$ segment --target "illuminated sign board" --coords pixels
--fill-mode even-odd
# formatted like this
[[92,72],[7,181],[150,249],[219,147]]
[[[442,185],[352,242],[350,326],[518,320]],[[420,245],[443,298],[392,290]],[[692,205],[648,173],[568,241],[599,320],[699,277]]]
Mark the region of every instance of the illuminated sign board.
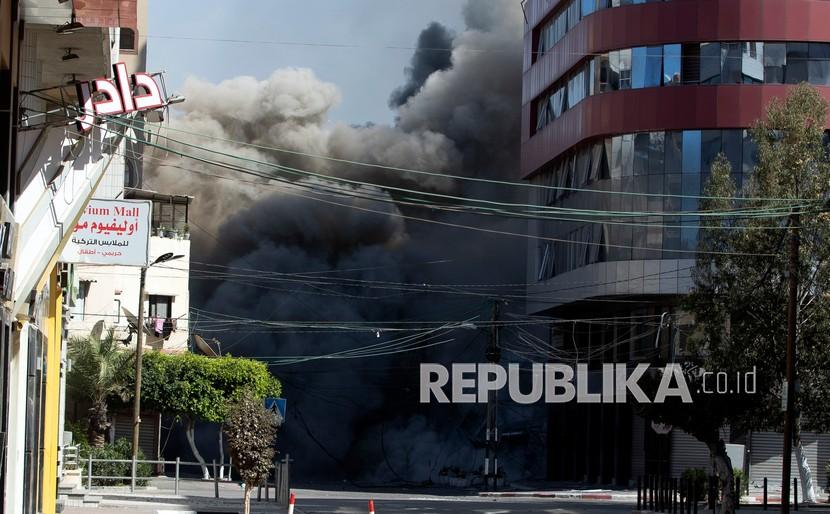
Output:
[[85,82],[76,82],[76,90],[80,107],[80,115],[76,120],[78,129],[87,133],[95,123],[96,117],[129,113],[139,111],[155,109],[164,105],[160,87],[153,77],[145,73],[134,73],[129,77],[126,65],[122,62],[113,64],[113,79],[101,78]]
[[60,261],[68,263],[81,263],[106,265],[147,266],[148,262],[152,202],[148,200],[106,200],[92,199],[74,228],[70,239],[63,250]]

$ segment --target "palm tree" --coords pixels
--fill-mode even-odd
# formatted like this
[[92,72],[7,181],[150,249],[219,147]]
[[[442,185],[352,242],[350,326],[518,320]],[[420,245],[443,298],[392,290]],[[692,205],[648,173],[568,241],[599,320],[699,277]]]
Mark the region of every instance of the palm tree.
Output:
[[68,350],[71,361],[71,368],[67,376],[67,385],[76,398],[84,398],[90,400],[91,406],[88,411],[88,436],[90,444],[95,447],[104,445],[106,432],[110,425],[107,409],[108,397],[117,396],[126,401],[132,396],[126,384],[134,362],[134,350],[129,350],[120,346],[121,341],[116,338],[113,329],[109,329],[102,339],[100,330],[95,330],[88,336],[71,338]]

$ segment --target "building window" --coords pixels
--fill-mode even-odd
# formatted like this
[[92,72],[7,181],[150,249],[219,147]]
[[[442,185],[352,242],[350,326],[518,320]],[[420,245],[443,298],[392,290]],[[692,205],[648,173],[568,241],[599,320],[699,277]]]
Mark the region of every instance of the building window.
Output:
[[699,80],[701,84],[719,84],[721,81],[721,68],[722,64],[721,47],[720,43],[702,43],[700,46],[699,59],[700,65]]
[[684,174],[699,173],[701,168],[701,131],[697,130],[689,130],[683,131],[682,148],[682,171]]
[[74,303],[71,310],[72,317],[82,320],[85,318],[85,303],[88,296],[91,284],[91,280],[80,280],[78,283],[78,287],[74,299]]
[[148,328],[158,336],[167,338],[175,328],[175,321],[172,317],[172,309],[173,297],[164,295],[149,295],[149,313]]
[[134,29],[122,27],[120,30],[119,46],[120,50],[135,51],[136,49],[136,35]]
[[760,83],[764,82],[764,42],[746,42],[741,44],[742,48],[741,63],[742,83]]
[[681,83],[681,45],[677,44],[671,44],[663,46],[663,85],[675,85]]
[[787,62],[786,43],[766,43],[764,46],[764,83],[775,83],[779,84],[784,83]]
[[808,65],[809,47],[808,43],[792,43],[787,43],[787,62],[785,78],[786,83],[791,84],[797,84],[808,80]]
[[817,85],[830,85],[830,43],[809,43],[808,81],[812,84]]

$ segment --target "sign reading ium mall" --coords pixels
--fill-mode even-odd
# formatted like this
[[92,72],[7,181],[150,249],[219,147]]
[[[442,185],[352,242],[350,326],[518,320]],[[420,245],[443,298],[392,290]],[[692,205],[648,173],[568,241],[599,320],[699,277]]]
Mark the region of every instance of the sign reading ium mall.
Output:
[[107,265],[146,266],[148,261],[151,215],[151,202],[146,200],[102,200],[92,199],[81,216],[61,256],[61,262]]

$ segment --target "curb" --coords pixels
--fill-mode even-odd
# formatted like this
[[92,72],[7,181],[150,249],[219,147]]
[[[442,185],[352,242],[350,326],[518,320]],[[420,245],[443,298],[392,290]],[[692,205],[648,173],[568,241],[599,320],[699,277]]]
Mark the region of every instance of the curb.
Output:
[[512,498],[559,498],[607,501],[636,501],[636,494],[625,493],[621,494],[617,493],[587,492],[563,491],[559,492],[479,492],[477,496],[484,497],[492,497],[497,498],[501,497]]

